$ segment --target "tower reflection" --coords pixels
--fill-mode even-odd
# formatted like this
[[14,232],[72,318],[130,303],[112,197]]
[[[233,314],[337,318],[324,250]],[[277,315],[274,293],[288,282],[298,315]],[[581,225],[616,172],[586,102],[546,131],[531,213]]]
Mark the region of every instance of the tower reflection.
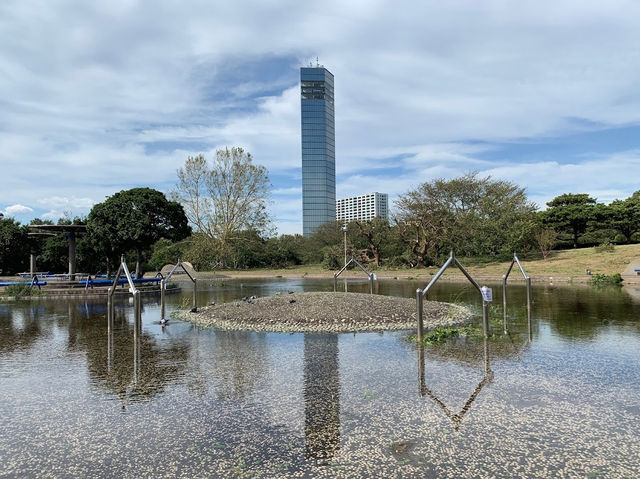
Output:
[[340,441],[340,409],[339,398],[340,390],[338,348],[338,336],[329,334],[306,334],[304,338],[304,391],[305,413],[305,448],[306,458],[313,460],[318,464],[327,464],[339,449]]

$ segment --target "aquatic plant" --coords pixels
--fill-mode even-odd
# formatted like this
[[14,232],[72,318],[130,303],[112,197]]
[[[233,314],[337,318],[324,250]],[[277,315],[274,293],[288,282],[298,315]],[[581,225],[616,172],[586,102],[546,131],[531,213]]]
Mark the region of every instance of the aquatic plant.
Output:
[[[473,327],[469,326],[457,328],[443,327],[437,327],[429,333],[423,336],[421,344],[428,345],[440,343],[448,339],[462,335],[468,335],[473,333]],[[412,335],[407,338],[412,342],[418,342],[416,335]]]

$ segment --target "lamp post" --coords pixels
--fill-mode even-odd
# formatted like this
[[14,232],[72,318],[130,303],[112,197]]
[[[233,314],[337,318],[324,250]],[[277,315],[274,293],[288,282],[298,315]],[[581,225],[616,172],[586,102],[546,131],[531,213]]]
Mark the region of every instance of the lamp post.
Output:
[[347,226],[345,222],[342,227],[342,229],[344,233],[344,266],[346,266],[347,262]]

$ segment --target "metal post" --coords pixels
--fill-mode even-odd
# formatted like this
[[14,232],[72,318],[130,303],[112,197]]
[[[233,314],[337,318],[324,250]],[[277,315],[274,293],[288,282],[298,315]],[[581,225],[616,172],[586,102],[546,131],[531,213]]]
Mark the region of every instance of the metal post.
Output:
[[369,275],[370,285],[370,294],[373,294],[374,286],[374,275],[372,274]]
[[484,378],[486,378],[491,383],[492,379],[493,374],[490,367],[489,349],[487,340],[485,337],[483,346],[484,354]]
[[345,223],[342,228],[344,233],[344,264],[346,267],[347,261],[347,227]]
[[420,344],[422,343],[423,335],[423,299],[422,290],[418,289],[416,291],[416,305],[417,309],[416,313],[417,321],[417,339]]
[[196,312],[197,310],[197,279],[194,279],[193,282],[193,308]]
[[112,288],[109,288],[108,295],[108,302],[107,306],[108,310],[108,324],[110,327],[113,323],[113,316],[114,312],[113,303],[112,292]]
[[73,281],[75,280],[76,266],[76,238],[74,232],[70,232],[69,237],[69,259],[68,257],[69,265],[69,280]]
[[337,277],[335,273],[334,274],[334,292],[337,292]]
[[418,360],[418,373],[419,395],[422,396],[424,395],[424,390],[426,385],[425,376],[425,369],[424,350],[424,346],[420,343],[417,348]]
[[136,327],[134,330],[134,348],[133,355],[134,353],[133,376],[133,382],[136,387],[137,385],[140,373],[141,357],[141,336]]
[[527,312],[528,332],[528,336],[530,343],[532,339],[532,333],[531,310],[531,278],[527,277],[526,281],[527,287]]
[[160,282],[161,290],[161,322],[164,322],[165,314],[165,292],[166,284],[164,279],[163,278]]
[[489,304],[488,302],[483,300],[483,330],[485,338],[487,338],[490,336],[489,323],[488,312]]
[[32,279],[35,274],[36,270],[36,258],[35,254],[31,253],[30,256],[30,276]]
[[507,296],[506,283],[507,279],[506,275],[503,275],[502,280],[502,284],[503,306],[503,329],[505,334],[507,334],[508,330],[507,329]]
[[107,368],[109,375],[113,368],[114,350],[113,352],[114,344],[114,338],[113,325],[110,320],[108,323],[108,329],[107,333],[108,337],[107,346]]
[[134,302],[135,320],[136,330],[140,329],[141,331],[141,296],[139,291],[135,291],[134,294]]
[[526,280],[526,284],[527,304],[527,308],[528,316],[530,316],[531,312],[531,278],[527,276]]

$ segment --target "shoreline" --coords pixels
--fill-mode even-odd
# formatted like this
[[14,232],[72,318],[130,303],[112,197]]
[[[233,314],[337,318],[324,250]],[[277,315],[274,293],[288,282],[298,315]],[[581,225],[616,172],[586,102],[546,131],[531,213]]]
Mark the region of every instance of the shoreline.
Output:
[[[292,270],[255,270],[237,271],[225,270],[223,274],[205,271],[197,273],[199,280],[206,280],[271,279],[283,278],[292,279],[312,279],[333,280],[334,271],[318,272],[303,272]],[[425,281],[425,286],[435,274],[423,269],[414,272],[408,271],[374,271],[378,280],[419,281]],[[589,285],[593,276],[589,275],[541,275],[529,275],[533,284],[571,284]],[[440,277],[439,281],[452,282],[468,282],[467,278],[456,268],[451,272],[447,271]],[[483,274],[470,273],[477,282],[502,283],[503,275]],[[354,270],[355,271],[346,271],[340,276],[339,281],[343,279],[360,279],[366,282],[367,278],[363,272]],[[512,271],[508,279],[508,283],[525,281],[520,271]],[[640,276],[623,275],[624,284],[640,284]]]

